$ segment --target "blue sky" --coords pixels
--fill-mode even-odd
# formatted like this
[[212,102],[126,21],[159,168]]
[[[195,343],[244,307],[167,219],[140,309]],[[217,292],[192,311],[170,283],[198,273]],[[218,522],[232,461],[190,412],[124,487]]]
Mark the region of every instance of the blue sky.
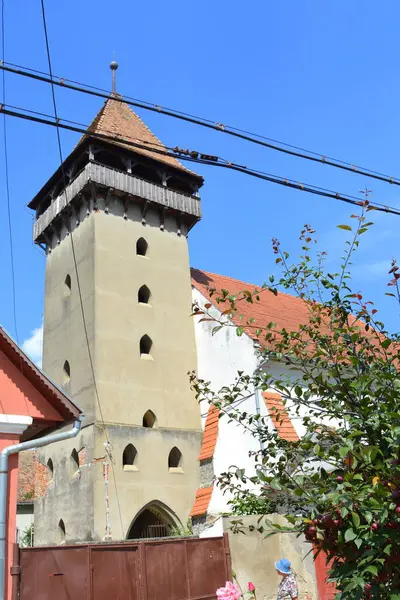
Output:
[[[399,177],[400,102],[398,32],[400,9],[399,1],[347,0],[324,2],[317,0],[287,1],[254,0],[246,4],[235,0],[191,2],[180,0],[142,2],[94,0],[47,3],[48,25],[55,74],[106,88],[110,87],[109,63],[114,54],[118,64],[118,92],[226,123]],[[338,263],[346,233],[335,228],[353,212],[347,205],[289,190],[228,171],[199,166],[197,170],[207,179],[202,192],[203,219],[190,234],[191,266],[261,284],[275,267],[270,247],[271,237],[276,236],[289,251],[296,252],[298,233],[304,223],[310,223],[319,233],[322,248],[327,250],[332,264]],[[32,242],[32,216],[25,206],[59,164],[55,129],[8,118],[10,182],[16,275],[17,314],[20,342],[27,340],[42,322],[45,256]],[[374,201],[400,206],[400,188],[290,157],[213,132],[152,113],[139,113],[165,144],[193,148],[276,174],[355,195],[366,185],[373,190]],[[366,238],[355,264],[355,288],[376,302],[391,329],[398,330],[398,307],[385,295],[389,260],[399,254],[398,232],[400,217],[374,214],[375,228]],[[47,71],[39,1],[6,0],[6,61]],[[0,251],[3,283],[0,298],[0,323],[14,336],[4,177],[4,156],[0,161]],[[47,113],[53,111],[49,86],[7,74],[7,103]],[[57,90],[59,116],[88,124],[102,105],[101,100],[65,90]],[[62,131],[64,156],[71,150],[78,136]],[[39,333],[28,348],[35,354]]]

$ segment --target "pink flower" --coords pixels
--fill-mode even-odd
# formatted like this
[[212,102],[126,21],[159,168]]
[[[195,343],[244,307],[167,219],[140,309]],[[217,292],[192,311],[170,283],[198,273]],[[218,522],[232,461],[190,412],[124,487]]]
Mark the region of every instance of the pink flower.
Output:
[[248,582],[248,590],[250,593],[254,593],[256,588],[255,587],[253,583],[252,582]]
[[240,600],[242,596],[241,592],[237,584],[228,581],[225,586],[218,589],[216,593],[218,600]]

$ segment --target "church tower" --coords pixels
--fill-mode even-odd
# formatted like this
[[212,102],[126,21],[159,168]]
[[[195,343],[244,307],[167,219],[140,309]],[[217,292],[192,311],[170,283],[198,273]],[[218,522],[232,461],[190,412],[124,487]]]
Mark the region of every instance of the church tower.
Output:
[[41,496],[35,503],[35,540],[37,544],[90,540],[159,537],[170,534],[173,528],[185,525],[199,484],[198,458],[202,434],[198,406],[189,385],[188,372],[196,368],[196,352],[191,310],[191,287],[187,235],[201,216],[198,191],[204,180],[167,154],[165,148],[134,112],[114,92],[106,102],[78,144],[28,206],[36,211],[33,239],[46,250],[43,371],[75,400],[86,415],[82,432],[75,440],[50,446],[39,451],[38,460],[46,474]]

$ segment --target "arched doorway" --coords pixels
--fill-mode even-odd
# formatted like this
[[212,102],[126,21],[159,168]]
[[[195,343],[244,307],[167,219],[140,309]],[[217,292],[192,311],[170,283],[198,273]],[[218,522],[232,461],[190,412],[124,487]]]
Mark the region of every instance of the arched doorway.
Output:
[[152,502],[145,506],[135,517],[131,525],[127,535],[127,539],[160,538],[170,536],[177,525],[177,519],[173,517],[168,508],[159,502]]

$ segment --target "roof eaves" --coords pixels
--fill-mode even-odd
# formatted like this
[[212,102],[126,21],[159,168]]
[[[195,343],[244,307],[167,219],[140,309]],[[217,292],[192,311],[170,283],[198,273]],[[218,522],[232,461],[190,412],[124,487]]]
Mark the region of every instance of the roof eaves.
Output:
[[[25,365],[30,369],[31,373],[42,382],[45,386],[62,404],[65,409],[70,413],[71,417],[75,418],[82,414],[82,411],[74,401],[56,384],[40,369],[33,362],[17,344],[5,330],[4,328],[0,326],[0,337],[14,356],[22,360]],[[12,356],[8,355],[9,359],[14,363]]]

